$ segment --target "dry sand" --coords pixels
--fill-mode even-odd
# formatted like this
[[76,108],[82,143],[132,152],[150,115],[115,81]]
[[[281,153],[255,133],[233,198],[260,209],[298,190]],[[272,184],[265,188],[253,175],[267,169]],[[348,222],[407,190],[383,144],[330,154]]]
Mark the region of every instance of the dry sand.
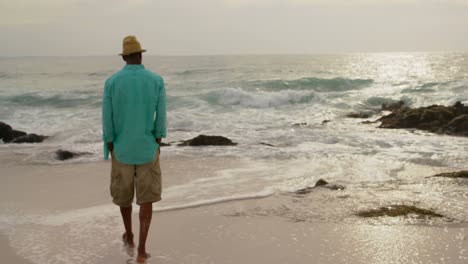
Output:
[[[452,263],[468,263],[468,229],[464,226],[436,227],[432,226],[348,224],[303,221],[297,222],[279,216],[244,213],[267,207],[284,199],[280,195],[267,198],[239,201],[181,210],[154,213],[147,249],[153,256],[147,263],[256,263],[280,264],[289,263]],[[0,247],[1,263],[132,263],[133,259],[123,248],[120,241],[122,230],[118,208],[111,205],[108,190],[109,162],[56,165],[34,165],[18,163],[4,151],[0,156],[1,163],[0,208],[0,225]],[[163,154],[162,165],[165,186],[175,185],[186,181],[206,171],[235,166],[237,161],[175,157],[166,158]],[[138,215],[134,213],[134,233],[138,230]],[[28,216],[26,220],[21,217]]]

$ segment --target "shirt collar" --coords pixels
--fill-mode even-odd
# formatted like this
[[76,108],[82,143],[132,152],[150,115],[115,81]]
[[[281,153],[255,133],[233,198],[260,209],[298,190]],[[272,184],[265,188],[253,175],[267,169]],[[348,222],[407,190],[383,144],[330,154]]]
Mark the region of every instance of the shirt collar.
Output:
[[125,65],[123,69],[126,70],[134,70],[145,69],[144,65],[142,64],[134,64],[130,65]]

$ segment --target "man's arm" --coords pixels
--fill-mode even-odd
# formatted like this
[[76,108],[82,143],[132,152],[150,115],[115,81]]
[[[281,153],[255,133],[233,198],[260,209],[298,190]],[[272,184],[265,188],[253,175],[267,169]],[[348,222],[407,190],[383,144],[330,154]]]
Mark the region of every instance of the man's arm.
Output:
[[103,95],[102,104],[102,122],[103,134],[103,138],[105,145],[104,155],[104,159],[108,159],[108,151],[113,151],[113,144],[115,132],[114,130],[113,119],[112,103],[111,90],[110,83],[106,82]]
[[160,86],[158,96],[156,107],[156,117],[154,121],[153,134],[158,144],[161,144],[161,139],[166,137],[166,96],[164,83],[162,80],[161,84],[161,88]]

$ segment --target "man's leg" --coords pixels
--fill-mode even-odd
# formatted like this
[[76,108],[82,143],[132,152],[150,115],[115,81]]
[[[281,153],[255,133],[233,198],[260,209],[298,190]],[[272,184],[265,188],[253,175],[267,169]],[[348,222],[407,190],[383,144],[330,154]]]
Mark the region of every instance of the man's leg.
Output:
[[131,247],[134,247],[134,243],[133,238],[134,236],[132,232],[132,206],[128,207],[120,207],[120,210],[122,217],[125,229],[125,233],[124,233],[122,238],[123,238],[125,244]]
[[152,218],[153,211],[152,208],[152,203],[150,202],[148,203],[144,203],[140,205],[139,219],[140,221],[140,229],[139,238],[138,253],[137,262],[144,262],[149,256],[147,252],[146,251],[146,242],[151,222]]

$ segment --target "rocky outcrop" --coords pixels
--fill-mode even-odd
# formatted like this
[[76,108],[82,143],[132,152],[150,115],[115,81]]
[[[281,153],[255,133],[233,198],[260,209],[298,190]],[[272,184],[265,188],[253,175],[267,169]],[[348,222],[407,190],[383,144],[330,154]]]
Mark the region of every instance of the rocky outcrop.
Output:
[[4,141],[2,142],[8,143],[15,139],[16,138],[27,135],[27,133],[25,132],[12,129],[12,127],[6,123],[0,122],[0,139]]
[[29,134],[16,138],[10,143],[39,143],[43,141],[43,140],[47,138],[47,136],[45,136],[34,134]]
[[468,107],[458,102],[453,106],[448,106],[434,105],[426,107],[422,107],[413,109],[405,107],[394,111],[390,114],[382,117],[377,120],[381,122],[380,128],[413,128],[428,131],[435,133],[444,134],[463,136],[468,136]]
[[238,144],[231,141],[231,140],[225,137],[219,136],[214,136],[200,135],[192,139],[184,141],[181,143],[177,145],[180,146],[233,146]]
[[6,123],[0,122],[0,139],[5,143],[35,143],[42,142],[48,136],[43,136],[35,134],[28,134],[25,132],[17,130],[12,129],[12,127]]

